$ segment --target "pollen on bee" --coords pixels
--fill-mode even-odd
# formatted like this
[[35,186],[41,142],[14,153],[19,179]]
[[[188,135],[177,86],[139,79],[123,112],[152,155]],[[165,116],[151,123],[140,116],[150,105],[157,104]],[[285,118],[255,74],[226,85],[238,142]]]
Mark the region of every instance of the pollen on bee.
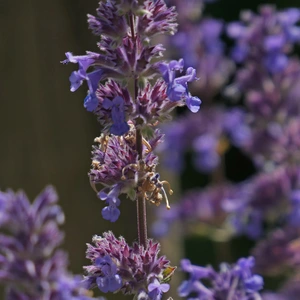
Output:
[[100,167],[101,166],[99,161],[93,160],[92,162],[92,166],[95,168],[99,169]]

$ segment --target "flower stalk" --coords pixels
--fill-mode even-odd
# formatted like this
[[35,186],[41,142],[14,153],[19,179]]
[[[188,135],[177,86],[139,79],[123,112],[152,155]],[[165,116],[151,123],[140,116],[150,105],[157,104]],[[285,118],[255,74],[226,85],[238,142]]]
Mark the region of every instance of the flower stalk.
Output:
[[[127,194],[127,198],[136,201],[138,242],[131,247],[121,237],[118,241],[110,232],[94,237],[95,249],[90,245],[87,251],[87,258],[91,260],[91,265],[85,267],[85,284],[88,289],[96,287],[104,293],[120,291],[126,295],[134,295],[135,299],[160,300],[163,294],[169,290],[168,282],[176,268],[170,266],[166,258],[158,256],[160,245],[147,238],[147,218],[146,205],[151,204],[159,206],[162,201],[166,201],[166,208],[171,209],[165,187],[171,196],[173,192],[167,180],[160,180],[160,175],[157,171],[158,157],[153,153],[158,144],[162,142],[163,134],[155,127],[160,123],[170,119],[170,112],[177,106],[186,105],[194,113],[200,109],[201,100],[191,95],[187,84],[196,80],[196,70],[190,66],[179,78],[178,75],[184,71],[184,60],[167,62],[162,60],[164,48],[162,45],[152,45],[151,40],[153,36],[164,33],[174,34],[177,28],[175,7],[168,8],[164,0],[150,1],[107,0],[99,3],[96,16],[88,15],[88,23],[94,34],[100,37],[98,44],[99,53],[86,51],[86,55],[76,56],[67,51],[65,63],[78,63],[79,71],[73,71],[70,77],[71,91],[75,91],[86,81],[89,90],[84,101],[84,107],[95,114],[102,127],[102,134],[94,140],[99,145],[93,146],[91,170],[88,175],[91,184],[99,199],[106,203],[101,212],[103,219],[116,223],[121,213],[119,208],[121,201],[118,195]],[[104,187],[100,190],[97,187],[98,183]]]
[[[139,244],[145,247],[146,247],[147,241],[147,217],[146,204],[146,200],[143,193],[138,193],[140,192],[138,191],[142,189],[141,185],[142,183],[139,179],[138,182],[138,189],[136,202],[137,208],[137,220],[138,240]],[[142,147],[143,149],[142,140],[142,134],[140,129],[136,129],[136,148],[138,151],[139,160],[142,161]],[[144,164],[140,164],[141,168]]]

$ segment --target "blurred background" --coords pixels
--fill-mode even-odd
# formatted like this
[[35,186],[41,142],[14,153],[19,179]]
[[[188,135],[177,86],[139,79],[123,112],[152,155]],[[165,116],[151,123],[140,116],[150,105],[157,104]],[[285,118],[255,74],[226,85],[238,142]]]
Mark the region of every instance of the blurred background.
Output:
[[[90,186],[87,175],[89,170],[91,148],[94,138],[100,134],[100,128],[94,117],[83,108],[83,100],[85,96],[85,87],[74,93],[69,92],[69,76],[75,65],[63,65],[59,62],[65,59],[65,52],[70,51],[76,54],[82,54],[87,50],[96,51],[96,39],[87,28],[86,13],[94,13],[97,6],[98,0],[62,0],[42,1],[38,0],[10,1],[0,0],[0,31],[1,35],[0,46],[0,133],[0,187],[3,191],[10,187],[14,190],[24,189],[31,200],[48,184],[55,186],[60,198],[60,203],[65,212],[66,220],[64,227],[66,235],[64,247],[69,252],[70,268],[74,273],[82,273],[82,266],[86,264],[85,255],[86,243],[91,241],[91,236],[112,229],[117,236],[122,235],[130,242],[136,239],[136,231],[135,220],[136,216],[135,203],[123,201],[121,205],[121,217],[114,225],[102,219],[101,214],[102,204]],[[175,237],[176,243],[183,242],[185,246],[184,251],[178,244],[166,243],[164,250],[168,251],[167,247],[172,247],[172,252],[183,252],[197,264],[217,263],[226,257],[227,247],[217,247],[207,239],[194,239],[183,241]],[[276,4],[280,8],[300,5],[298,0],[272,1],[263,2],[252,0],[237,1],[229,0],[220,0],[207,6],[205,14],[227,21],[238,19],[240,10],[247,8],[255,10],[259,4],[266,3]],[[251,242],[244,237],[233,241],[230,247],[231,259],[235,260],[238,256],[247,255]],[[173,185],[184,189],[188,188],[195,176],[192,170],[187,169],[181,178],[173,178]],[[178,261],[172,261],[173,265],[178,265]],[[112,299],[122,299],[119,295]]]

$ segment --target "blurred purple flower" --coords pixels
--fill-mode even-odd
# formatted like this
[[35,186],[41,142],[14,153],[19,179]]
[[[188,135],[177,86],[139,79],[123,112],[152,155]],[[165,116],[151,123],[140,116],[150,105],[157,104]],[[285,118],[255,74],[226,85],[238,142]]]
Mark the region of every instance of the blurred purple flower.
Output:
[[299,228],[288,227],[286,226],[283,228],[278,228],[269,234],[266,239],[261,241],[257,243],[252,252],[252,253],[256,260],[256,264],[255,269],[257,272],[271,276],[281,275],[290,273],[292,271],[297,271],[300,264],[300,257],[299,253],[300,248],[299,241],[299,235],[300,233]]
[[[187,192],[181,197],[180,202],[172,205],[172,209],[168,211],[162,210],[157,210],[157,219],[153,225],[153,234],[158,237],[167,235],[168,232],[171,226],[174,222],[180,222],[180,226],[184,231],[185,233],[200,234],[207,232],[209,232],[212,239],[214,235],[214,229],[216,229],[216,233],[225,222],[227,215],[223,208],[223,203],[226,199],[231,197],[236,194],[235,187],[229,184],[224,184],[222,185],[213,185],[201,190],[192,190]],[[226,239],[225,230],[222,233],[222,238]]]
[[[242,21],[229,24],[227,32],[230,37],[236,40],[236,45],[232,53],[235,60],[240,63],[246,60],[253,60],[258,59],[257,63],[262,61],[270,73],[280,72],[286,67],[288,60],[287,55],[290,51],[291,45],[296,42],[300,42],[300,35],[291,36],[291,32],[299,31],[300,27],[295,26],[295,23],[299,20],[297,16],[288,22],[285,21],[291,16],[291,9],[277,12],[274,6],[268,5],[260,7],[259,16],[249,11],[243,12],[241,16]],[[292,15],[296,12],[300,12],[298,9],[294,9]]]
[[210,172],[215,169],[219,165],[220,161],[220,157],[218,153],[217,152],[217,148],[218,142],[217,137],[214,136],[209,134],[205,134],[200,136],[194,141],[194,147],[193,147],[196,153],[196,157],[194,160],[198,170],[202,172]]
[[299,173],[297,168],[291,168],[279,167],[271,172],[259,174],[240,184],[236,189],[236,193],[234,197],[223,202],[223,208],[230,213],[231,221],[236,231],[241,234],[245,234],[254,239],[259,238],[263,232],[263,223],[273,224],[278,220],[285,220],[288,224],[290,221],[290,209],[294,206],[290,200],[290,195],[299,184]]
[[240,145],[251,156],[258,167],[265,168],[271,164],[286,164],[293,165],[295,156],[293,149],[297,148],[297,139],[287,141],[286,137],[290,133],[288,129],[291,123],[295,123],[294,119],[298,119],[300,109],[298,100],[300,76],[300,61],[296,58],[292,57],[294,46],[300,42],[300,27],[295,24],[299,21],[300,9],[294,8],[278,11],[271,4],[260,7],[258,15],[246,10],[241,15],[241,21],[229,24],[227,28],[228,35],[235,40],[235,46],[232,51],[234,59],[241,64],[235,76],[233,83],[226,88],[225,95],[234,98],[244,96],[248,111],[247,118],[252,137],[246,145]]
[[[188,280],[184,281],[178,289],[179,296],[184,297],[188,297],[188,299],[208,299],[253,299],[259,298],[258,291],[262,289],[263,285],[263,280],[261,276],[252,273],[252,269],[254,266],[254,260],[253,256],[248,258],[240,258],[236,264],[231,266],[224,263],[220,265],[220,269],[219,273],[210,267],[200,267],[192,265],[189,260],[182,260],[182,270],[188,272],[190,276]],[[206,287],[202,280],[205,282],[209,281],[209,287]]]
[[82,286],[80,277],[74,277],[67,272],[67,255],[63,251],[55,250],[62,242],[64,235],[58,228],[64,221],[64,215],[61,209],[57,204],[58,199],[55,190],[51,187],[47,187],[31,204],[23,192],[14,193],[10,190],[6,192],[0,192],[0,229],[2,233],[0,235],[0,283],[4,283],[6,287],[6,300],[39,300],[43,299],[56,300],[91,300],[86,291]]
[[290,278],[288,279],[279,290],[277,293],[271,292],[267,292],[263,293],[263,300],[298,300],[299,296],[300,288],[300,281],[299,274],[297,274]]
[[209,173],[213,171],[218,167],[222,157],[229,147],[230,143],[238,147],[251,144],[252,138],[252,133],[248,123],[247,114],[241,108],[227,109],[220,107],[213,107],[203,110],[201,115],[194,116],[190,114],[185,115],[170,124],[164,126],[165,136],[165,143],[161,146],[161,151],[172,149],[172,152],[168,151],[168,155],[163,158],[163,164],[173,170],[180,171],[184,168],[183,159],[183,155],[191,150],[193,151],[193,159],[196,169],[202,172]]
[[[202,79],[191,85],[191,88],[199,94],[206,101],[211,101],[213,97],[217,94],[228,80],[234,69],[234,63],[229,58],[224,55],[225,46],[220,37],[223,30],[223,22],[221,21],[210,18],[206,18],[195,23],[189,22],[188,19],[182,20],[182,26],[179,27],[179,32],[169,40],[169,49],[175,49],[173,56],[182,57],[188,67],[192,66],[197,67],[198,73],[198,77]],[[188,6],[187,1],[185,1],[184,6]]]

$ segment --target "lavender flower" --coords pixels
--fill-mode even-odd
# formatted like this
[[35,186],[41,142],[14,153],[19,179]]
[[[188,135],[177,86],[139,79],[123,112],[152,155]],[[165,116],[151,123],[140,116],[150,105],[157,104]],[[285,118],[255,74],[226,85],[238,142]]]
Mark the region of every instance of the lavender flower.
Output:
[[191,67],[188,68],[185,76],[175,78],[175,72],[178,71],[182,72],[184,64],[183,58],[178,61],[172,61],[168,64],[162,62],[159,66],[160,71],[164,79],[168,86],[167,93],[169,99],[174,102],[179,101],[185,101],[187,105],[191,112],[197,112],[200,108],[201,101],[198,97],[194,97],[189,93],[187,83],[196,80],[196,70]]
[[300,281],[299,276],[298,274],[288,280],[280,289],[277,293],[273,293],[269,292],[263,294],[263,300],[297,300],[299,297],[299,285]]
[[[169,154],[162,158],[164,165],[174,171],[179,171],[183,169],[184,165],[182,161],[184,153],[198,146],[196,142],[196,139],[204,135],[211,135],[217,139],[219,139],[221,135],[221,118],[222,112],[217,109],[207,109],[199,116],[191,114],[188,114],[174,122],[165,126],[164,128],[165,136],[165,141],[160,150],[165,151]],[[201,163],[196,156],[195,160],[196,162],[196,166],[199,170],[203,170]],[[218,150],[211,148],[207,151],[214,152]],[[197,147],[195,151],[197,155]],[[171,153],[168,149],[172,149]]]
[[[247,146],[251,141],[251,131],[246,121],[247,115],[243,110],[238,108],[227,110],[221,107],[213,107],[204,110],[201,115],[195,115],[187,114],[180,118],[176,121],[169,124],[164,127],[165,135],[165,141],[160,150],[163,151],[168,151],[166,157],[162,157],[164,165],[174,171],[181,171],[184,167],[182,159],[185,152],[191,152],[192,150],[195,168],[201,172],[205,173],[209,173],[215,170],[218,166],[231,143],[236,146]],[[168,149],[172,149],[171,153]]]
[[[144,121],[144,124],[154,124],[158,121],[162,121],[170,119],[169,113],[177,106],[183,103],[176,103],[169,101],[166,93],[167,87],[165,83],[161,80],[157,80],[153,86],[149,83],[147,83],[144,89],[140,90],[136,102],[131,98],[129,91],[114,80],[108,80],[104,85],[100,84],[96,93],[97,97],[97,104],[94,108],[94,112],[100,124],[104,126],[103,132],[109,131],[114,134],[118,135],[122,135],[128,131],[127,125],[125,121],[131,117],[140,118]],[[114,99],[119,99],[120,104],[116,106],[113,105]],[[118,113],[114,112],[112,108],[114,108]],[[122,129],[116,131],[113,129],[118,129]]]
[[144,10],[148,13],[146,13],[139,18],[137,26],[137,33],[141,36],[147,39],[159,34],[167,33],[172,35],[176,32],[177,28],[177,23],[175,22],[177,15],[175,11],[175,7],[168,8],[163,0],[149,1],[144,1]]
[[[136,193],[135,189],[137,182],[137,172],[140,172],[142,185],[144,188],[144,196],[152,203],[158,206],[165,197],[168,208],[169,204],[163,184],[167,185],[171,195],[172,192],[167,181],[160,181],[158,172],[156,174],[156,168],[158,161],[158,157],[152,152],[161,141],[162,136],[158,130],[156,130],[153,138],[149,142],[144,140],[145,145],[143,150],[144,158],[143,172],[139,167],[138,155],[136,148],[136,132],[134,127],[131,123],[131,128],[129,132],[122,136],[109,136],[103,134],[94,140],[100,144],[93,148],[92,168],[89,173],[90,181],[100,199],[106,202],[107,206],[102,210],[102,215],[104,219],[114,222],[118,219],[121,211],[117,208],[120,204],[119,195],[125,192],[134,197]],[[106,186],[99,192],[97,191],[95,185],[100,184]]]
[[300,142],[299,138],[300,128],[300,122],[297,116],[294,118],[289,118],[283,125],[279,126],[274,125],[274,129],[276,136],[276,142],[272,143],[273,147],[270,147],[269,155],[272,160],[277,164],[283,164],[287,163],[291,165],[299,165],[299,150]]
[[162,283],[162,284],[156,279],[152,282],[154,283],[149,284],[148,289],[148,294],[150,299],[153,300],[157,300],[161,299],[162,294],[168,292],[169,288],[170,288],[169,284],[165,283]]
[[231,213],[231,221],[237,232],[245,234],[254,239],[256,239],[262,235],[263,231],[263,223],[266,222],[271,225],[276,223],[278,219],[284,221],[288,224],[293,222],[294,218],[293,214],[290,214],[292,208],[300,206],[298,204],[292,201],[292,194],[299,184],[299,174],[297,168],[288,168],[283,167],[275,169],[271,172],[259,174],[243,183],[240,184],[236,191],[237,191],[236,195],[233,198],[225,200],[223,204],[224,209]]
[[232,53],[234,59],[239,62],[243,62],[247,59],[254,59],[258,58],[271,73],[279,72],[286,67],[288,60],[287,56],[291,51],[291,46],[295,43],[300,41],[300,28],[295,25],[300,19],[300,10],[295,8],[277,12],[274,6],[267,5],[260,7],[259,16],[249,11],[245,11],[241,14],[242,22],[237,22],[231,23],[228,27],[228,35],[238,41]]
[[121,191],[122,186],[121,184],[117,184],[113,186],[112,185],[111,191],[110,188],[106,188],[110,191],[108,193],[105,193],[105,188],[101,190],[98,194],[98,197],[102,200],[107,201],[105,202],[109,205],[102,209],[102,215],[105,220],[110,220],[108,221],[114,222],[118,219],[120,215],[120,211],[117,207],[120,205],[120,201],[118,197]]
[[124,134],[129,131],[129,126],[125,120],[124,104],[124,100],[121,96],[117,96],[111,101],[106,98],[104,99],[103,106],[104,109],[110,109],[111,111],[111,116],[113,123],[113,124],[110,129],[110,132],[115,135],[119,135],[119,136]]
[[153,234],[156,236],[165,236],[174,222],[179,221],[184,232],[184,233],[201,234],[209,233],[210,237],[218,239],[222,238],[223,240],[229,237],[229,230],[227,233],[225,229],[221,229],[226,219],[227,215],[222,206],[225,199],[229,198],[236,194],[235,187],[229,184],[225,184],[221,185],[213,185],[201,190],[191,190],[183,194],[179,203],[172,205],[172,209],[168,211],[163,210],[159,210],[157,214],[157,219],[153,226]]
[[[75,91],[86,80],[90,91],[84,100],[84,107],[97,115],[101,124],[105,126],[104,131],[109,128],[110,133],[120,136],[128,132],[129,128],[127,121],[130,120],[135,123],[142,120],[145,126],[168,118],[168,114],[173,108],[186,102],[189,108],[196,112],[199,108],[200,100],[196,97],[192,97],[187,89],[187,81],[193,80],[194,75],[188,80],[180,82],[181,87],[185,87],[185,91],[180,98],[175,100],[165,91],[166,87],[160,79],[152,86],[145,82],[150,78],[159,76],[158,62],[153,63],[154,59],[161,58],[164,48],[160,45],[151,46],[149,42],[154,35],[164,33],[173,34],[176,30],[176,14],[173,8],[168,8],[163,0],[153,1],[136,1],[132,3],[121,1],[108,0],[100,3],[97,12],[97,16],[88,15],[88,22],[92,32],[101,37],[98,45],[100,53],[89,52],[85,55],[79,56],[73,56],[70,52],[66,53],[67,59],[62,63],[78,63],[79,69],[70,75],[71,91]],[[133,98],[128,91],[128,87],[135,79],[139,80],[141,89],[137,89],[138,94]],[[129,22],[125,14],[130,10],[141,15],[135,22]]]
[[[184,281],[178,289],[179,296],[184,297],[188,297],[188,299],[209,299],[232,300],[243,299],[247,300],[254,299],[261,299],[258,291],[262,289],[263,285],[263,280],[261,276],[252,273],[252,269],[254,266],[254,260],[253,256],[248,258],[240,258],[236,264],[231,266],[224,263],[220,265],[220,271],[216,272],[212,267],[201,267],[193,265],[186,259],[182,260],[181,265],[183,271],[188,272],[190,276],[188,280]],[[211,283],[209,288],[205,286],[202,280],[207,280]]]
[[85,281],[86,285],[89,289],[97,287],[103,292],[115,292],[120,291],[126,295],[149,295],[144,299],[160,300],[163,293],[168,292],[169,285],[165,283],[164,272],[169,266],[169,261],[164,257],[158,257],[159,249],[159,244],[149,239],[146,248],[135,243],[131,248],[121,236],[118,240],[110,231],[100,236],[94,236],[93,241],[94,245],[88,244],[88,248],[86,253],[87,258],[91,260],[92,264],[88,266],[84,267],[86,272]]
[[[300,27],[296,25],[300,17],[299,9],[288,9],[281,11],[276,11],[275,7],[267,5],[261,7],[258,15],[246,10],[241,15],[241,21],[230,24],[227,29],[228,35],[233,38],[236,42],[232,55],[236,62],[241,63],[241,67],[237,72],[233,84],[226,89],[228,95],[235,97],[244,94],[249,112],[247,120],[252,132],[252,139],[245,149],[252,156],[259,167],[266,168],[271,162],[277,164],[281,163],[292,164],[293,160],[289,160],[283,148],[286,143],[285,136],[292,118],[297,118],[299,114],[299,108],[297,92],[299,91],[300,68],[299,59],[290,57],[293,51],[294,45],[300,42]],[[297,145],[291,145],[288,141],[288,150],[292,150]]]
[[89,27],[95,35],[103,36],[108,37],[119,42],[121,37],[125,36],[127,32],[127,23],[125,15],[120,15],[118,6],[116,1],[100,1],[99,6],[96,11],[97,11],[97,16],[95,16],[88,14],[88,21]]
[[174,58],[183,57],[187,67],[195,67],[199,70],[197,74],[201,80],[191,84],[191,88],[195,91],[207,102],[211,101],[221,90],[232,74],[234,70],[234,62],[229,58],[225,56],[225,46],[221,39],[224,25],[222,21],[211,18],[205,18],[201,19],[199,14],[203,1],[195,0],[191,0],[183,2],[176,0],[172,0],[180,10],[179,19],[179,29],[177,34],[167,40],[169,55]]
[[277,229],[269,234],[267,238],[257,243],[252,253],[256,260],[255,270],[263,274],[268,274],[266,275],[273,276],[287,274],[292,271],[297,271],[300,263],[299,248],[299,228],[291,227],[286,227]]
[[95,267],[99,268],[103,276],[99,276],[96,281],[98,287],[101,291],[105,293],[109,292],[113,292],[121,288],[122,284],[122,280],[120,276],[117,274],[117,267],[109,255],[105,255],[107,256],[97,258],[94,263]]
[[42,299],[57,300],[87,300],[92,299],[88,295],[86,290],[82,287],[80,278],[71,276],[67,271],[67,256],[63,251],[55,250],[63,241],[63,233],[59,230],[58,226],[64,222],[64,216],[62,210],[57,204],[57,197],[56,193],[52,187],[47,187],[35,200],[32,205],[23,192],[14,193],[10,191],[0,193],[0,228],[1,232],[0,239],[1,246],[0,251],[0,283],[6,284],[6,299],[11,300],[38,300]]

